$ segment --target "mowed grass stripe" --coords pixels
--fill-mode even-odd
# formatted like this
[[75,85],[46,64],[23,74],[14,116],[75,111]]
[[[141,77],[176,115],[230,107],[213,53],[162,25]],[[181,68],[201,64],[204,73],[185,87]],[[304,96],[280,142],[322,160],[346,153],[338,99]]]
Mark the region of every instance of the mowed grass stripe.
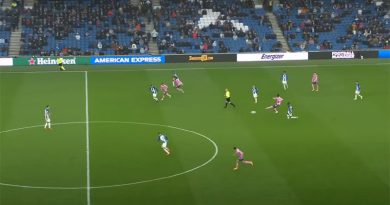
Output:
[[[226,73],[214,70],[197,71],[203,76],[195,76],[193,81],[200,81],[198,90],[203,90],[202,94],[199,94],[197,103],[204,107],[196,112],[202,112],[205,123],[193,123],[197,126],[202,126],[217,139],[221,149],[220,155],[214,166],[195,174],[200,174],[208,171],[217,174],[207,181],[207,183],[213,182],[215,185],[207,188],[207,192],[200,196],[209,196],[201,198],[201,202],[206,204],[221,203],[232,203],[249,204],[259,198],[268,203],[275,203],[275,199],[272,196],[277,193],[287,197],[282,199],[278,198],[278,203],[285,204],[300,204],[295,199],[294,194],[283,183],[283,179],[279,177],[277,173],[271,171],[273,167],[272,163],[265,162],[261,159],[268,158],[262,152],[260,147],[256,144],[253,138],[262,137],[254,134],[254,130],[258,129],[259,124],[252,127],[245,122],[245,118],[251,118],[256,117],[248,112],[253,109],[258,110],[259,114],[264,110],[263,104],[253,105],[251,90],[252,82],[267,84],[262,78],[267,79],[267,73],[244,70],[237,72],[230,71]],[[238,172],[234,172],[233,169],[236,158],[233,154],[233,146],[237,146],[244,150],[247,159],[254,160],[255,164],[254,168],[243,165]],[[232,107],[224,108],[224,88],[229,88],[232,94],[232,101],[237,105],[236,109]],[[268,184],[279,184],[278,188],[272,189],[263,189]],[[225,195],[223,198],[219,192],[222,180]],[[216,201],[206,200],[213,197],[213,195],[219,196]],[[202,182],[198,182],[199,186],[205,186]]]
[[[320,93],[311,93],[317,100],[310,99],[299,102],[301,107],[305,108],[306,112],[297,112],[301,118],[310,117],[305,114],[313,115],[309,118],[314,122],[304,122],[305,127],[295,137],[294,133],[285,133],[285,138],[278,146],[280,150],[273,153],[286,153],[278,159],[275,159],[275,162],[283,160],[290,159],[299,170],[303,168],[309,172],[304,174],[297,172],[288,172],[294,167],[290,167],[288,162],[279,163],[280,169],[285,174],[287,179],[291,182],[291,186],[295,188],[300,197],[306,200],[312,198],[308,203],[324,204],[337,202],[339,196],[331,193],[339,189],[343,189],[342,185],[348,184],[348,182],[363,180],[363,182],[356,185],[364,185],[367,181],[375,184],[377,180],[367,170],[358,177],[355,170],[353,174],[346,175],[346,178],[342,177],[344,173],[337,172],[346,167],[350,168],[355,167],[359,170],[365,167],[345,145],[340,140],[339,132],[344,127],[338,127],[334,128],[337,123],[334,119],[329,120],[330,115],[334,115],[340,118],[348,118],[351,125],[354,125],[354,119],[349,119],[350,116],[343,115],[341,109],[345,109],[344,105],[352,103],[351,98],[348,98],[349,102],[339,101],[333,102],[334,99],[339,99],[343,97],[331,97],[334,92],[330,92],[326,91],[325,83],[326,79],[322,77],[322,88]],[[343,190],[343,197],[351,201],[344,201],[348,204],[354,202],[356,197],[348,196],[348,191],[353,192],[353,188],[350,190]],[[329,200],[336,200],[331,202],[327,201],[321,202],[316,201],[316,194],[331,197]],[[380,189],[378,196],[383,196],[384,189]],[[297,153],[301,153],[303,159],[296,158]],[[311,160],[304,164],[300,164],[305,161],[304,156]],[[342,81],[332,85],[343,86]],[[356,200],[363,204],[368,202],[363,200]],[[305,143],[303,147],[295,142]],[[329,108],[332,108],[333,112],[328,114]],[[351,94],[340,94],[340,92],[335,92],[342,96]],[[328,184],[328,186],[319,186],[319,184]],[[382,187],[380,183],[373,186]],[[367,195],[361,197],[367,200]],[[330,122],[323,122],[325,118]],[[374,201],[375,197],[368,199]],[[284,146],[285,142],[289,143]],[[352,93],[353,91],[353,83],[352,85]],[[294,149],[289,148],[294,146]]]
[[[389,151],[388,136],[390,136],[390,131],[387,126],[389,119],[389,99],[382,97],[390,94],[389,87],[385,86],[388,81],[388,69],[374,70],[357,69],[352,75],[339,75],[334,76],[340,84],[347,84],[345,87],[341,86],[333,91],[334,94],[339,94],[334,98],[341,99],[329,105],[335,107],[334,112],[329,114],[330,116],[322,119],[328,123],[330,128],[334,128],[337,132],[339,138],[354,154],[358,156],[365,166],[370,170],[386,184],[389,184],[389,163],[382,163],[389,159],[389,155],[382,154]],[[362,93],[364,97],[363,101],[353,101],[354,93],[354,81],[358,79],[362,86]],[[363,76],[370,76],[373,78],[366,78]]]
[[[145,72],[136,73],[90,73],[90,100],[91,120],[110,120],[142,122],[151,123],[166,124],[163,117],[159,103],[153,101],[149,88],[152,83],[159,86],[159,82],[155,83],[151,82]],[[95,174],[94,179],[95,183],[99,182],[101,178],[106,178],[103,174],[112,172],[109,166],[100,166],[101,162],[107,163],[111,158],[114,166],[118,162],[124,162],[123,168],[129,170],[128,174],[136,177],[137,181],[150,179],[150,175],[145,175],[145,173],[154,173],[157,177],[161,177],[159,173],[158,167],[164,168],[164,160],[169,160],[166,165],[173,163],[180,166],[180,162],[175,155],[167,157],[160,147],[160,143],[157,140],[157,132],[171,132],[172,130],[159,127],[146,127],[147,131],[136,134],[130,132],[132,128],[130,124],[130,128],[124,128],[124,132],[117,129],[112,130],[113,137],[120,133],[121,136],[126,136],[126,129],[129,129],[129,139],[123,138],[113,142],[112,139],[102,136],[92,139],[91,147],[95,146],[100,147],[113,143],[120,143],[129,144],[128,148],[121,146],[115,152],[117,155],[99,152],[100,148],[93,154],[96,159],[92,164]],[[160,186],[150,186],[141,184],[134,187],[129,187],[124,189],[131,189],[133,194],[129,194],[123,195],[122,192],[93,190],[93,198],[97,204],[102,204],[114,198],[117,204],[135,203],[144,202],[150,200],[150,196],[143,194],[136,195],[137,189],[143,189],[142,187],[146,186],[145,192],[157,193],[162,190]],[[131,138],[137,138],[145,143],[154,145],[155,149],[149,151],[138,144],[131,145]],[[149,166],[143,167],[137,166],[137,162],[142,160],[152,161]],[[138,154],[131,156],[127,154],[129,150]],[[112,178],[120,180],[121,175],[111,176]],[[177,187],[177,183],[172,186],[168,186],[167,190]],[[153,159],[149,158],[156,155],[161,157]],[[183,195],[181,198],[186,199],[190,195]],[[164,195],[169,195],[168,191],[164,191]],[[184,171],[179,168],[176,172]],[[130,181],[124,181],[121,183],[127,183]],[[127,178],[125,174],[123,181]],[[181,190],[185,190],[183,185]],[[156,199],[152,197],[152,202]],[[165,183],[163,182],[154,182],[157,183]],[[123,152],[123,156],[119,155]],[[180,197],[176,197],[177,201]]]
[[[41,127],[0,134],[0,180],[7,183],[35,186],[85,186],[84,169],[84,159],[83,138],[85,131],[83,126],[74,125],[54,126],[52,131],[44,131],[43,107],[50,104],[52,113],[52,122],[79,121],[83,118],[84,113],[83,104],[83,79],[81,75],[75,73],[62,75],[58,73],[46,74],[37,75],[23,74],[1,74],[1,95],[0,99],[1,115],[3,122],[0,130],[16,128],[39,124],[43,125]],[[78,204],[85,203],[84,197],[85,193],[79,190],[66,192],[55,190],[34,190],[12,187],[0,186],[0,203],[5,205],[22,204],[51,204],[54,200],[58,204]]]
[[[213,71],[208,71],[213,74],[213,81],[218,82],[221,90],[228,85],[232,93],[232,98],[237,104],[237,110],[226,110],[235,114],[231,117],[235,120],[228,132],[232,133],[229,138],[233,139],[233,143],[242,148],[246,154],[246,158],[254,160],[256,164],[253,171],[243,165],[242,171],[247,171],[243,174],[239,174],[239,178],[233,178],[232,185],[232,189],[236,186],[244,190],[243,192],[248,194],[238,198],[237,203],[243,202],[249,204],[257,199],[251,197],[262,198],[266,203],[291,204],[301,204],[300,201],[281,175],[276,168],[274,163],[269,157],[266,151],[261,143],[256,143],[259,138],[273,138],[273,135],[269,133],[271,123],[284,117],[283,112],[277,115],[270,110],[264,109],[274,103],[273,97],[278,93],[285,98],[280,81],[280,73],[271,73],[266,70],[257,71],[251,70],[244,70],[239,73],[233,72],[227,72],[223,78],[219,78],[220,73]],[[254,104],[251,91],[251,85],[256,85],[260,90],[259,100],[258,104]],[[250,114],[251,109],[257,111],[255,115]],[[275,201],[274,195],[279,195],[278,200]],[[269,186],[273,186],[273,189],[265,189]],[[232,154],[232,149],[230,145],[230,152]],[[262,187],[257,185],[262,183]],[[265,133],[263,130],[269,130]]]
[[[96,75],[94,98],[97,102],[90,106],[91,120],[154,121],[160,124],[168,124],[194,130],[207,135],[220,145],[220,154],[212,163],[190,174],[168,180],[122,188],[93,190],[93,204],[156,204],[252,204],[256,203],[275,204],[389,204],[388,151],[389,95],[389,75],[387,61],[371,60],[351,61],[277,62],[263,63],[242,63],[182,64],[122,66],[115,67],[115,70],[140,69],[135,72],[111,72],[112,67],[104,66],[71,66],[72,70],[97,70],[89,75]],[[146,137],[153,135],[149,150],[141,159],[159,153],[164,157],[154,134],[157,128],[142,131],[137,128],[116,128],[112,130],[107,125],[104,134],[98,126],[94,128],[96,154],[95,159],[98,163],[107,163],[107,167],[100,165],[96,171],[96,182],[100,183],[114,179],[120,180],[123,175],[128,176],[125,169],[120,173],[113,171],[111,165],[125,163],[123,167],[130,170],[129,174],[137,175],[147,173],[145,169],[131,170],[139,157],[127,153],[127,146],[132,150],[132,142],[128,137],[132,131]],[[154,82],[158,87],[160,79],[165,79],[170,83],[172,71],[143,70],[144,69],[177,69],[185,84],[185,94],[181,95],[170,89],[178,97],[156,105],[151,98],[148,82]],[[292,102],[300,119],[293,121],[285,119],[286,108],[284,103],[278,115],[263,109],[273,103],[272,98],[279,91],[285,99]],[[234,160],[232,145],[238,143],[246,153],[246,157],[255,161],[255,168],[243,166],[238,172],[233,172]],[[226,82],[230,83],[233,99],[238,109],[223,109],[223,91],[226,86]],[[352,102],[354,86],[347,81],[354,81],[356,77],[361,81],[365,100],[357,103]],[[311,92],[310,79],[314,69],[320,73],[321,91],[316,96]],[[285,69],[289,72],[290,88],[286,93],[281,92],[280,74]],[[253,81],[257,81],[260,89],[260,103],[254,106],[250,90]],[[146,170],[150,173],[160,173],[165,168],[162,158],[155,157],[155,161],[161,168],[154,170],[154,164]],[[178,168],[183,169],[186,165],[186,156],[180,155],[175,160]],[[169,143],[176,147],[186,143],[176,141]],[[248,114],[251,109],[257,109],[257,115]],[[188,150],[181,146],[177,153],[183,153]],[[126,152],[127,156],[117,157],[121,152]],[[143,144],[135,148],[145,151]],[[167,131],[172,135],[181,134],[171,131]],[[202,148],[198,148],[202,152],[207,152]],[[376,64],[368,67],[369,63]],[[313,130],[319,133],[313,134]]]
[[[149,77],[153,82],[157,82],[159,84],[164,81],[170,87],[170,91],[172,95],[172,99],[166,99],[159,105],[163,114],[165,122],[169,122],[174,125],[202,133],[212,138],[215,138],[207,132],[201,132],[214,124],[204,123],[207,119],[202,119],[206,116],[210,116],[213,114],[207,111],[211,108],[206,108],[207,105],[213,107],[217,104],[220,109],[221,105],[217,102],[210,98],[217,96],[210,96],[209,91],[214,86],[209,86],[204,71],[191,72],[183,71],[177,71],[177,73],[184,84],[183,88],[185,92],[184,94],[179,92],[172,87],[172,71],[158,73],[154,72],[149,72]],[[204,172],[214,166],[216,160],[198,170],[185,176],[181,177],[181,179],[175,179],[182,184],[179,189],[175,187],[169,188],[173,190],[169,192],[170,196],[169,198],[177,198],[178,192],[181,198],[177,201],[191,201],[195,204],[205,204],[203,195],[204,190],[209,190],[203,188],[202,185],[205,178],[210,183],[213,177],[210,177],[209,172]],[[171,148],[182,152],[187,149],[193,151],[190,153],[183,152],[190,155],[188,156],[183,156],[182,154],[173,152],[173,155],[179,154],[177,157],[183,166],[190,163],[188,159],[193,158],[202,159],[213,155],[213,148],[208,144],[203,143],[197,146],[194,143],[193,146],[182,143],[175,143],[174,139],[181,136],[172,136],[171,146],[178,146]],[[201,125],[202,129],[198,130]],[[182,189],[185,185],[186,189]]]

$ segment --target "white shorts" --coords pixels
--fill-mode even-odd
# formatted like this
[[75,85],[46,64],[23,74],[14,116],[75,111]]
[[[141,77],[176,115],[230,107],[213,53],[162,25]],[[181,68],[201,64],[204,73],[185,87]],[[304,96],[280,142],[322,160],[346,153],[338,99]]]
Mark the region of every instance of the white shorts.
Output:
[[253,97],[256,98],[258,97],[258,94],[253,94]]
[[168,147],[167,146],[167,142],[163,142],[165,143],[162,143],[161,147],[164,148]]
[[283,84],[287,85],[287,81],[282,81],[282,85]]
[[154,93],[152,94],[153,98],[156,98],[158,96],[156,95],[158,94]]
[[288,117],[289,116],[293,116],[292,112],[287,112]]
[[358,95],[360,94],[360,91],[355,91],[355,94]]
[[52,122],[51,121],[50,118],[46,119],[47,124],[48,123]]

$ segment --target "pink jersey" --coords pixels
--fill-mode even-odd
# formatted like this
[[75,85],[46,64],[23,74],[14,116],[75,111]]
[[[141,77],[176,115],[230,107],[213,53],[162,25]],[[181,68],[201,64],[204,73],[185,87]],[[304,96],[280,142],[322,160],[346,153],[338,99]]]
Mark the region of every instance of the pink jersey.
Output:
[[165,84],[161,84],[160,86],[160,90],[165,93],[169,92],[168,91],[168,86]]
[[173,80],[174,85],[175,87],[179,87],[183,85],[183,83],[179,80],[181,79],[177,78]]
[[237,148],[235,153],[239,159],[243,159],[244,155],[244,154],[241,150]]
[[312,77],[312,82],[316,82],[317,84],[318,80],[318,76],[315,72]]
[[282,101],[283,103],[283,98],[279,97],[275,97],[275,99],[274,97],[276,105],[281,105]]

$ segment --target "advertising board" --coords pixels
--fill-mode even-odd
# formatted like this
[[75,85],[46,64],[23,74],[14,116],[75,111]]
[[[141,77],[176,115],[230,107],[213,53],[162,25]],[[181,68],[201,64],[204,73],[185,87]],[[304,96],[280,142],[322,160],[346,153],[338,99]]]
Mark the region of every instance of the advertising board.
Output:
[[297,60],[308,60],[308,53],[306,52],[299,52],[295,53],[257,53],[241,54],[237,54],[237,62],[241,62],[258,61],[278,61]]
[[165,63],[165,56],[94,56],[90,57],[90,64],[95,65],[119,64],[160,64]]

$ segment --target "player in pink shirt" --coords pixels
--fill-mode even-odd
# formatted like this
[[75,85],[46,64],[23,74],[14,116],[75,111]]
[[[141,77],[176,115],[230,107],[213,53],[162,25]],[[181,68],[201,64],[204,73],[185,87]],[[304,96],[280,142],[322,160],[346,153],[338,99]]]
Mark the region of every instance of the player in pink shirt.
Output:
[[161,83],[160,88],[161,92],[162,90],[163,95],[161,99],[162,100],[164,100],[164,97],[167,96],[170,98],[171,98],[171,96],[168,92],[168,87],[165,83]]
[[316,72],[314,72],[312,76],[312,91],[316,91],[315,90],[318,92],[319,91],[319,87],[318,83],[319,81],[318,76]]
[[277,113],[278,113],[277,107],[278,107],[282,104],[283,100],[284,99],[280,97],[278,93],[277,96],[272,98],[275,100],[275,104],[271,106],[265,108],[265,109],[269,109],[273,108],[276,114]]
[[249,164],[253,166],[253,162],[251,161],[244,160],[244,152],[243,152],[238,148],[236,147],[232,148],[236,151],[235,152],[234,154],[239,158],[236,161],[236,165],[234,169],[235,170],[237,170],[239,167],[239,163],[241,162],[245,164]]
[[176,89],[177,90],[183,93],[184,93],[184,90],[182,88],[183,84],[181,80],[180,80],[176,74],[173,76],[173,85]]

